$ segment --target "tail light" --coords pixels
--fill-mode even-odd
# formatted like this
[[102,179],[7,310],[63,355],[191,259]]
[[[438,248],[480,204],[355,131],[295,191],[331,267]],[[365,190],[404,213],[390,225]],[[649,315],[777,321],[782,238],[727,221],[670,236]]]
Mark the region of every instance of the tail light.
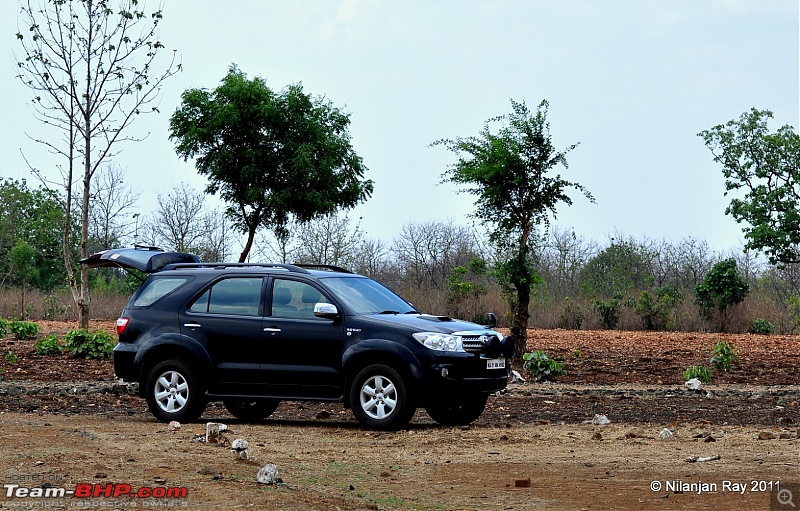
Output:
[[121,335],[129,324],[130,319],[125,317],[121,317],[117,319],[116,324],[116,331],[118,335]]

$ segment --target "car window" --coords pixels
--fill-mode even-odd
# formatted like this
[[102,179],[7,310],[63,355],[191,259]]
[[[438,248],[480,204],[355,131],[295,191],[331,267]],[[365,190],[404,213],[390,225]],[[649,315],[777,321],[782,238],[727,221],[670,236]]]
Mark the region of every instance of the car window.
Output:
[[149,306],[180,287],[191,279],[191,277],[155,277],[146,283],[132,303],[132,306],[141,307],[145,307]]
[[324,284],[333,291],[336,297],[357,314],[374,314],[392,311],[398,313],[406,313],[415,312],[412,305],[387,288],[377,282],[367,278],[355,277],[332,277],[324,279]]
[[215,314],[225,314],[255,316],[259,315],[259,309],[262,287],[262,277],[243,277],[226,279],[216,283],[189,306],[190,312],[205,312]]
[[275,279],[272,291],[272,309],[271,316],[285,318],[298,318],[313,319],[317,317],[314,314],[314,307],[316,303],[331,303],[319,290],[312,286],[303,282],[284,279]]

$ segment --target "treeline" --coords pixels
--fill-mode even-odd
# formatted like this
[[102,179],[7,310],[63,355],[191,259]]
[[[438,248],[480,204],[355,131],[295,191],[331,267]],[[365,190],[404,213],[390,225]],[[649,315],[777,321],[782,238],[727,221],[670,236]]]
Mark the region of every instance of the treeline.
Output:
[[[555,227],[537,241],[530,261],[537,275],[531,307],[531,326],[550,328],[609,328],[699,331],[711,330],[795,332],[800,322],[800,267],[796,264],[770,265],[756,255],[739,251],[715,252],[704,241],[689,238],[676,242],[616,236],[602,244],[571,231]],[[379,238],[365,233],[358,220],[340,213],[293,226],[280,236],[263,231],[258,237],[250,261],[290,262],[338,265],[379,280],[412,301],[419,310],[478,320],[488,311],[496,312],[502,324],[509,324],[507,300],[494,272],[499,259],[478,229],[450,221],[410,222],[391,238]],[[60,247],[64,211],[58,197],[22,181],[0,180],[0,283],[5,298],[0,299],[0,316],[24,319],[73,319]],[[207,207],[204,195],[182,183],[158,198],[158,208],[146,217],[132,212],[138,196],[123,186],[119,171],[109,170],[102,176],[90,217],[91,251],[140,244],[196,253],[205,261],[231,260],[239,238],[225,219],[224,211]],[[94,317],[112,319],[136,284],[119,270],[92,271],[90,285],[94,294],[114,306],[97,308]],[[734,273],[747,285],[741,300],[725,307],[703,300],[702,287],[716,266],[731,260]]]

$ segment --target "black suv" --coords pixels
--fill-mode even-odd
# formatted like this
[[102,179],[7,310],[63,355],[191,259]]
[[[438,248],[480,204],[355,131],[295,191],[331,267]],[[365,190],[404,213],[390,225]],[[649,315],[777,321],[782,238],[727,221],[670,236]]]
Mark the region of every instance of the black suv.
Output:
[[411,304],[373,280],[336,267],[263,264],[200,263],[196,256],[146,247],[102,251],[81,261],[91,267],[115,266],[150,273],[130,299],[117,322],[119,341],[112,354],[117,377],[140,383],[140,396],[145,398],[153,415],[163,421],[198,419],[209,401],[220,400],[237,419],[256,420],[269,416],[283,400],[342,401],[366,427],[377,429],[400,428],[409,422],[417,407],[423,407],[434,420],[445,425],[465,425],[480,417],[490,393],[505,388],[508,376],[506,358],[513,354],[513,340],[493,330],[495,317],[487,314],[487,326],[417,312]]

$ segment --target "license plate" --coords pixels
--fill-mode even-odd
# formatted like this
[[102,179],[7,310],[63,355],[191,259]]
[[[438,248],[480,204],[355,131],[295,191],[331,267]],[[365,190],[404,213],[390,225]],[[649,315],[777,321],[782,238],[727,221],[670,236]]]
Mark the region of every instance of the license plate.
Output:
[[495,359],[487,360],[487,369],[505,369],[506,365],[506,361],[503,357],[499,359]]

